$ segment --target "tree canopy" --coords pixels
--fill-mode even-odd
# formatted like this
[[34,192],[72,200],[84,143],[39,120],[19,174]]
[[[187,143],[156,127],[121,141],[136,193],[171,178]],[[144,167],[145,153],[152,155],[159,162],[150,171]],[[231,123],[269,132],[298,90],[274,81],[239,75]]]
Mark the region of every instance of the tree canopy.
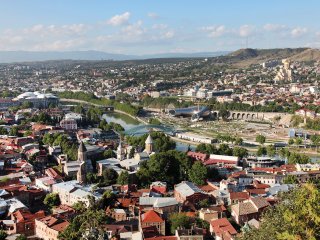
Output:
[[320,194],[319,190],[315,185],[308,183],[299,188],[297,188],[290,192],[283,194],[280,198],[280,203],[273,208],[269,208],[263,215],[259,229],[253,229],[246,231],[240,239],[243,240],[258,240],[263,239],[294,240],[301,239],[315,240],[320,239],[320,207],[319,203],[320,199]]

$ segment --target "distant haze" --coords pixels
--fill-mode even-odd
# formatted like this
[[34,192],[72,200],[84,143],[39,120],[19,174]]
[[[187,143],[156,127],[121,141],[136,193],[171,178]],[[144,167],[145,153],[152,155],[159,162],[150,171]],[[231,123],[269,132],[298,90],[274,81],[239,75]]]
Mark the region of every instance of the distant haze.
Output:
[[155,58],[185,58],[208,57],[213,57],[228,54],[228,52],[210,52],[188,53],[174,53],[154,54],[137,56],[133,55],[116,54],[99,51],[50,51],[38,51],[40,52],[32,51],[0,51],[0,63],[25,62],[37,61],[56,60],[133,60]]

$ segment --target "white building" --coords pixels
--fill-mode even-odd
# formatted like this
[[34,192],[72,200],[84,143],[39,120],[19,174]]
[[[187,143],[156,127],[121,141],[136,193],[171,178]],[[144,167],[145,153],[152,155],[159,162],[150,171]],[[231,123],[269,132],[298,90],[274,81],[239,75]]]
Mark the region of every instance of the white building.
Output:
[[77,130],[77,121],[74,119],[64,119],[60,121],[60,127],[66,130]]
[[52,187],[52,192],[58,194],[61,202],[61,204],[65,204],[69,206],[71,206],[76,203],[78,202],[82,202],[86,204],[86,206],[89,206],[89,198],[87,197],[91,196],[97,199],[101,197],[101,195],[94,194],[90,191],[90,187],[84,187],[80,185],[79,184],[76,180],[72,180],[72,181],[63,182],[55,184]]
[[189,140],[190,141],[202,143],[211,144],[213,143],[213,139],[208,137],[198,135],[191,133],[186,132],[184,133],[177,133],[176,136],[177,137],[181,139]]

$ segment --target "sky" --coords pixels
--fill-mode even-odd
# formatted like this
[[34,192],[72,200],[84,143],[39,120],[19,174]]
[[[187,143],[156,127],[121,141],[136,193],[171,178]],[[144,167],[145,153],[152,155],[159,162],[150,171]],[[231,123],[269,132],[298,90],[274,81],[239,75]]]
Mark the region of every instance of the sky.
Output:
[[251,48],[320,47],[320,12],[320,0],[269,0],[265,1],[255,0],[1,0],[0,9],[0,50],[53,51],[63,51],[94,50],[132,55],[168,53],[178,53],[231,51],[247,47]]

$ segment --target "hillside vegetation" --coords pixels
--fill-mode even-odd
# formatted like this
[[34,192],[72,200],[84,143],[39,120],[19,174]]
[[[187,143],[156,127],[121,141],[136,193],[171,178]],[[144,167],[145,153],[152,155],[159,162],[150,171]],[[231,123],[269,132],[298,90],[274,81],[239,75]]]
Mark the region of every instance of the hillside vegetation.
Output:
[[235,67],[248,67],[254,64],[259,64],[271,60],[279,60],[287,58],[291,59],[293,61],[316,61],[320,60],[320,50],[316,49],[306,48],[294,48],[272,49],[254,49],[248,48],[246,49],[240,49],[225,56],[218,57],[213,60],[218,63],[223,62],[229,64]]

